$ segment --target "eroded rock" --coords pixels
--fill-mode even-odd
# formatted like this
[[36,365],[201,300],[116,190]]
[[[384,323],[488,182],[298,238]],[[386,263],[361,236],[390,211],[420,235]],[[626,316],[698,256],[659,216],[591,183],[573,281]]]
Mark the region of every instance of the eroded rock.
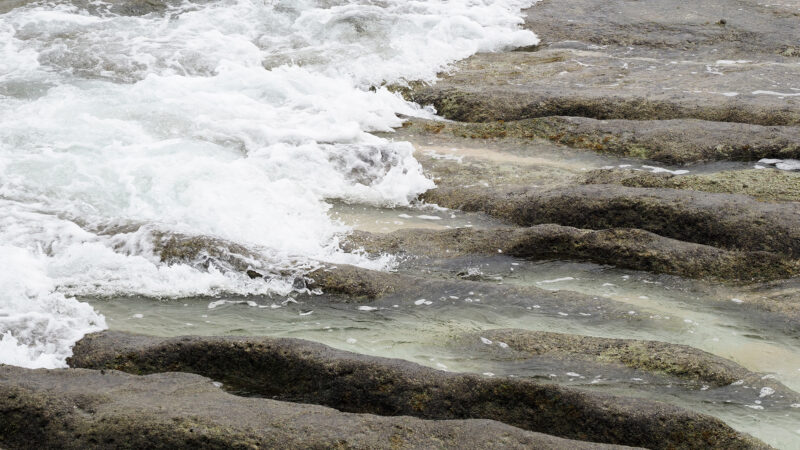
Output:
[[365,356],[331,349],[320,344],[291,339],[224,337],[189,337],[164,339],[110,332],[88,335],[77,344],[69,364],[74,367],[121,370],[134,373],[153,373],[167,370],[198,373],[223,382],[228,388],[291,401],[328,405],[340,410],[385,415],[409,415],[429,419],[489,418],[528,430],[546,430],[550,434],[584,440],[659,448],[764,448],[762,443],[732,430],[718,420],[660,403],[595,394],[519,379],[489,378],[437,371],[404,361]]
[[[743,64],[730,67],[723,65],[710,69],[725,75],[724,81],[708,76],[709,61],[694,61],[671,64],[669,60],[659,60],[610,56],[602,52],[550,49],[533,53],[521,52],[476,55],[457,64],[457,71],[433,85],[419,85],[412,90],[409,98],[423,105],[432,104],[443,118],[465,122],[507,121],[550,116],[575,116],[600,119],[657,120],[688,119],[768,125],[800,125],[800,101],[789,88],[800,73],[796,66]],[[784,95],[759,81],[764,78],[777,79],[786,91]]]
[[712,277],[733,280],[743,280],[787,278],[800,272],[799,263],[768,252],[729,251],[710,246],[679,241],[636,229],[585,230],[551,224],[545,224],[522,228],[505,228],[482,230],[467,228],[443,230],[405,229],[386,234],[356,232],[348,237],[349,246],[377,254],[384,253],[419,255],[440,258],[454,257],[469,254],[495,254],[499,252],[507,255],[535,260],[554,259],[575,259],[639,270],[679,275],[692,278]]
[[521,226],[550,223],[588,229],[638,228],[671,238],[730,249],[752,251],[769,251],[795,258],[800,257],[800,203],[763,203],[742,195],[716,194],[667,189],[634,188],[603,184],[540,189],[521,187],[515,190],[505,190],[485,188],[441,187],[424,193],[425,200],[442,206],[470,211],[481,211]]
[[800,201],[800,173],[768,169],[764,170],[735,170],[706,174],[676,175],[668,173],[651,173],[640,171],[604,169],[587,172],[582,182],[586,184],[618,184],[630,187],[667,188],[717,193],[727,193],[748,195],[763,201]]
[[605,445],[568,440],[523,430],[490,420],[429,421],[408,417],[383,417],[367,414],[350,414],[319,406],[262,399],[241,398],[222,391],[206,378],[188,373],[163,373],[139,376],[108,370],[61,369],[57,370],[33,370],[0,365],[0,445],[7,449],[40,448],[67,448],[72,449],[105,448],[135,449],[146,448],[207,448],[211,449],[284,448],[458,448],[477,446],[483,448],[539,448],[554,449],[613,448]]
[[664,120],[599,120],[590,118],[554,116],[510,121],[495,121],[483,123],[473,123],[413,120],[408,126],[421,133],[450,135],[474,139],[521,139],[525,140],[542,139],[555,143],[611,155],[646,159],[668,164],[687,164],[708,161],[730,160],[745,161],[755,161],[763,158],[794,159],[800,158],[800,127],[761,126],[749,124],[686,119]]

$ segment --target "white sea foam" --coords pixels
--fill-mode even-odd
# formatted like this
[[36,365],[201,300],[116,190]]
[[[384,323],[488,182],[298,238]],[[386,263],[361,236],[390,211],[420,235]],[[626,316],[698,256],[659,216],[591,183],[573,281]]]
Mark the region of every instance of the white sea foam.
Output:
[[759,90],[751,92],[754,95],[768,95],[782,97],[791,97],[800,96],[800,93],[785,93],[773,91],[765,90]]
[[55,291],[55,281],[46,274],[46,257],[15,246],[0,245],[0,261],[4,262],[0,275],[0,362],[28,367],[56,367],[62,365],[65,358],[71,355],[71,346],[87,332],[98,331],[105,328],[105,321],[88,305]]
[[792,159],[762,159],[757,162],[766,165],[773,165],[777,168],[781,170],[792,171],[800,171],[800,160]]
[[[388,131],[402,123],[396,114],[429,115],[428,111],[407,102],[383,86],[412,80],[431,81],[452,62],[475,53],[537,43],[534,34],[519,29],[520,9],[532,5],[532,0],[463,0],[412,2],[401,0],[309,0],[293,1],[229,0],[175,3],[168,12],[135,17],[117,16],[100,1],[41,0],[0,15],[0,257],[4,264],[0,281],[0,363],[50,367],[63,365],[71,344],[84,333],[106,327],[103,318],[73,296],[124,296],[183,297],[196,295],[288,293],[303,288],[295,279],[322,261],[382,269],[393,263],[387,258],[375,260],[339,249],[338,238],[347,228],[327,216],[330,199],[386,206],[404,205],[433,184],[422,173],[409,144],[377,138],[370,131]],[[153,238],[160,233],[209,236],[249,248],[267,277],[253,280],[220,264],[163,263],[153,249]]]
[[641,167],[654,173],[669,173],[675,175],[680,175],[685,174],[690,172],[684,169],[673,170],[659,167],[655,166],[646,165],[642,165]]

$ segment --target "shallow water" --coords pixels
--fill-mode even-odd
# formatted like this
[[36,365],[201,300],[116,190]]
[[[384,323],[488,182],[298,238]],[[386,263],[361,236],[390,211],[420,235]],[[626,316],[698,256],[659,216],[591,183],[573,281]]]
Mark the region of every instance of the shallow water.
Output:
[[473,228],[478,229],[486,229],[502,225],[502,222],[481,213],[470,213],[442,208],[431,205],[416,205],[408,207],[382,208],[376,208],[367,205],[335,203],[329,212],[330,217],[341,222],[352,229],[377,233],[386,233],[402,229],[416,228],[429,229]]
[[[607,392],[651,398],[709,413],[779,448],[793,448],[800,434],[800,411],[783,404],[760,403],[759,386],[752,386],[752,394],[731,396],[724,387],[701,392],[695,387],[682,387],[644,373],[616,372],[578,366],[568,369],[556,363],[499,360],[496,354],[454,344],[461,334],[491,329],[508,328],[562,332],[607,337],[649,339],[689,345],[735,361],[750,370],[773,376],[788,387],[800,391],[800,359],[796,338],[750,321],[730,299],[742,294],[737,288],[582,263],[558,262],[535,263],[500,257],[484,260],[479,266],[486,276],[503,277],[501,283],[535,286],[546,289],[566,289],[602,296],[628,303],[633,313],[672,318],[662,326],[639,322],[588,320],[579,317],[543,314],[502,298],[480,297],[481,301],[430,297],[431,304],[416,304],[417,298],[390,298],[374,302],[364,311],[356,304],[338,304],[325,298],[222,297],[230,302],[221,304],[218,298],[198,298],[166,301],[140,298],[87,299],[106,318],[111,329],[164,336],[192,334],[211,335],[227,334],[280,336],[308,339],[349,351],[408,360],[442,370],[523,376]],[[763,405],[763,410],[751,409]]]
[[[487,285],[500,284],[537,287],[548,290],[569,290],[630,304],[629,314],[651,319],[643,321],[608,320],[545,312],[525,303],[475,292],[474,299],[440,296],[434,291],[425,303],[416,298],[389,297],[365,306],[339,303],[334,297],[232,296],[162,300],[147,298],[86,299],[99,312],[106,316],[110,329],[163,336],[194,334],[207,335],[263,335],[308,339],[346,350],[379,356],[400,358],[442,370],[505,376],[527,377],[610,393],[656,399],[717,416],[738,429],[751,434],[778,448],[793,449],[800,438],[800,411],[777,398],[764,400],[759,394],[761,386],[724,387],[705,390],[632,369],[619,371],[578,363],[566,369],[563,362],[508,360],[493,353],[456,343],[463,334],[501,328],[516,328],[618,338],[649,339],[688,345],[734,361],[751,370],[776,379],[788,387],[800,392],[800,355],[796,333],[786,334],[781,327],[773,327],[753,316],[739,300],[752,295],[749,288],[615,268],[588,263],[555,261],[532,262],[499,255],[492,257],[462,257],[444,261],[407,259],[399,264],[402,272],[436,278],[452,278],[465,269],[473,269]],[[393,223],[400,214],[409,215],[423,225],[434,222],[440,226],[464,226],[464,221],[477,219],[462,213],[419,209],[391,210],[338,204],[333,209],[359,229],[399,229],[406,225]],[[443,217],[439,220],[415,218],[422,212]]]

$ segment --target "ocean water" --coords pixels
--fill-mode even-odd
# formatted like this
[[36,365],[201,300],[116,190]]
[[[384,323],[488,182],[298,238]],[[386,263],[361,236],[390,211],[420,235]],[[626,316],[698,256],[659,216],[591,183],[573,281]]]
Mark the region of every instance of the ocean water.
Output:
[[[21,1],[0,12],[0,362],[30,367],[63,367],[72,345],[86,333],[106,328],[106,319],[79,298],[126,297],[176,298],[228,294],[286,295],[303,287],[296,280],[323,262],[346,263],[379,270],[392,268],[392,257],[373,258],[340,250],[339,239],[349,228],[327,213],[334,202],[390,207],[409,206],[418,194],[434,186],[412,155],[412,144],[373,136],[402,124],[397,114],[429,116],[433,111],[405,101],[386,87],[416,80],[431,82],[453,62],[480,51],[496,51],[537,43],[535,34],[520,29],[521,9],[531,5],[533,0],[305,0],[233,0],[166,2],[166,7],[144,15],[123,16],[125,1],[55,0]],[[205,254],[192,261],[162,263],[156,243],[174,235],[209,237],[247,250],[241,259],[267,276],[255,281]]]

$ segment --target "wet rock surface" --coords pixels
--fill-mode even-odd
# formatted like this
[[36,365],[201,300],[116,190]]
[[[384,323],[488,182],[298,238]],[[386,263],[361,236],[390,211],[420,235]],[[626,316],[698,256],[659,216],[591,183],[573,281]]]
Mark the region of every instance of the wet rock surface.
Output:
[[697,4],[652,0],[635,1],[613,0],[600,3],[589,0],[569,0],[569,15],[563,14],[564,2],[546,0],[528,10],[525,26],[541,35],[545,45],[556,42],[576,41],[605,46],[632,47],[631,52],[659,49],[682,55],[702,55],[711,54],[720,58],[739,59],[745,55],[782,56],[789,58],[800,56],[793,49],[800,37],[800,31],[796,26],[799,15],[797,1],[789,1],[778,4],[760,4],[743,0],[713,0]]
[[753,161],[765,158],[800,158],[800,127],[788,126],[763,126],[744,123],[706,121],[693,119],[651,120],[601,120],[583,117],[549,116],[529,119],[482,123],[440,122],[415,119],[406,126],[430,134],[441,134],[474,139],[506,139],[513,138],[525,140],[541,139],[566,146],[626,157],[641,158],[668,164],[690,164],[707,161],[731,160],[740,161]]
[[112,370],[89,370],[79,369],[37,370],[0,366],[0,440],[0,445],[7,449],[28,448],[336,448],[453,448],[477,445],[483,448],[544,448],[548,449],[615,448],[607,445],[568,440],[522,430],[491,420],[466,420],[434,421],[405,417],[385,417],[368,414],[351,414],[324,407],[265,399],[243,398],[225,393],[208,378],[186,373],[162,373],[146,376],[132,375]]
[[494,190],[490,188],[476,188],[470,189],[442,187],[429,191],[425,195],[426,200],[448,207],[473,211],[482,211],[521,226],[549,223],[592,229],[600,229],[617,227],[638,228],[676,239],[734,249],[754,251],[770,251],[797,258],[800,254],[800,206],[796,203],[778,204],[758,202],[746,196],[702,193],[682,190],[635,188],[611,185],[584,185],[549,189],[541,189],[521,187],[516,190]]
[[715,419],[663,404],[641,400],[617,398],[558,387],[538,384],[528,380],[492,378],[448,373],[426,368],[407,362],[347,353],[309,342],[287,339],[222,337],[210,338],[186,337],[166,340],[111,332],[89,335],[76,345],[74,355],[69,362],[72,367],[121,370],[141,374],[162,372],[166,370],[198,373],[221,381],[230,389],[296,402],[324,404],[343,411],[389,415],[410,415],[430,419],[491,418],[526,430],[546,430],[550,434],[577,439],[656,448],[760,448],[764,445],[734,431]]
[[584,184],[618,184],[631,187],[667,188],[688,190],[715,193],[727,193],[748,195],[763,201],[800,201],[800,173],[770,170],[763,171],[757,170],[733,170],[707,174],[689,175],[681,176],[668,173],[650,173],[639,171],[601,169],[589,172],[583,180]]
[[501,254],[528,259],[574,259],[660,273],[666,273],[698,278],[715,277],[725,279],[741,279],[786,278],[798,273],[798,263],[768,252],[729,251],[710,246],[690,243],[667,238],[638,229],[622,228],[594,231],[550,224],[529,227],[482,230],[467,228],[440,231],[412,229],[398,231],[383,235],[357,232],[349,237],[349,244],[356,248],[362,248],[374,253],[386,252],[437,257],[453,257],[468,254]]
[[432,103],[443,116],[454,120],[478,122],[552,116],[573,116],[607,119],[649,120],[690,119],[770,125],[797,125],[800,111],[794,83],[800,70],[796,64],[798,38],[796,5],[759,5],[744,1],[721,0],[695,5],[672,2],[615,0],[599,4],[586,0],[576,0],[566,3],[546,0],[529,9],[525,25],[541,35],[542,43],[535,51],[477,55],[461,63],[457,72],[433,86],[420,86],[413,90],[413,98],[422,103]]

